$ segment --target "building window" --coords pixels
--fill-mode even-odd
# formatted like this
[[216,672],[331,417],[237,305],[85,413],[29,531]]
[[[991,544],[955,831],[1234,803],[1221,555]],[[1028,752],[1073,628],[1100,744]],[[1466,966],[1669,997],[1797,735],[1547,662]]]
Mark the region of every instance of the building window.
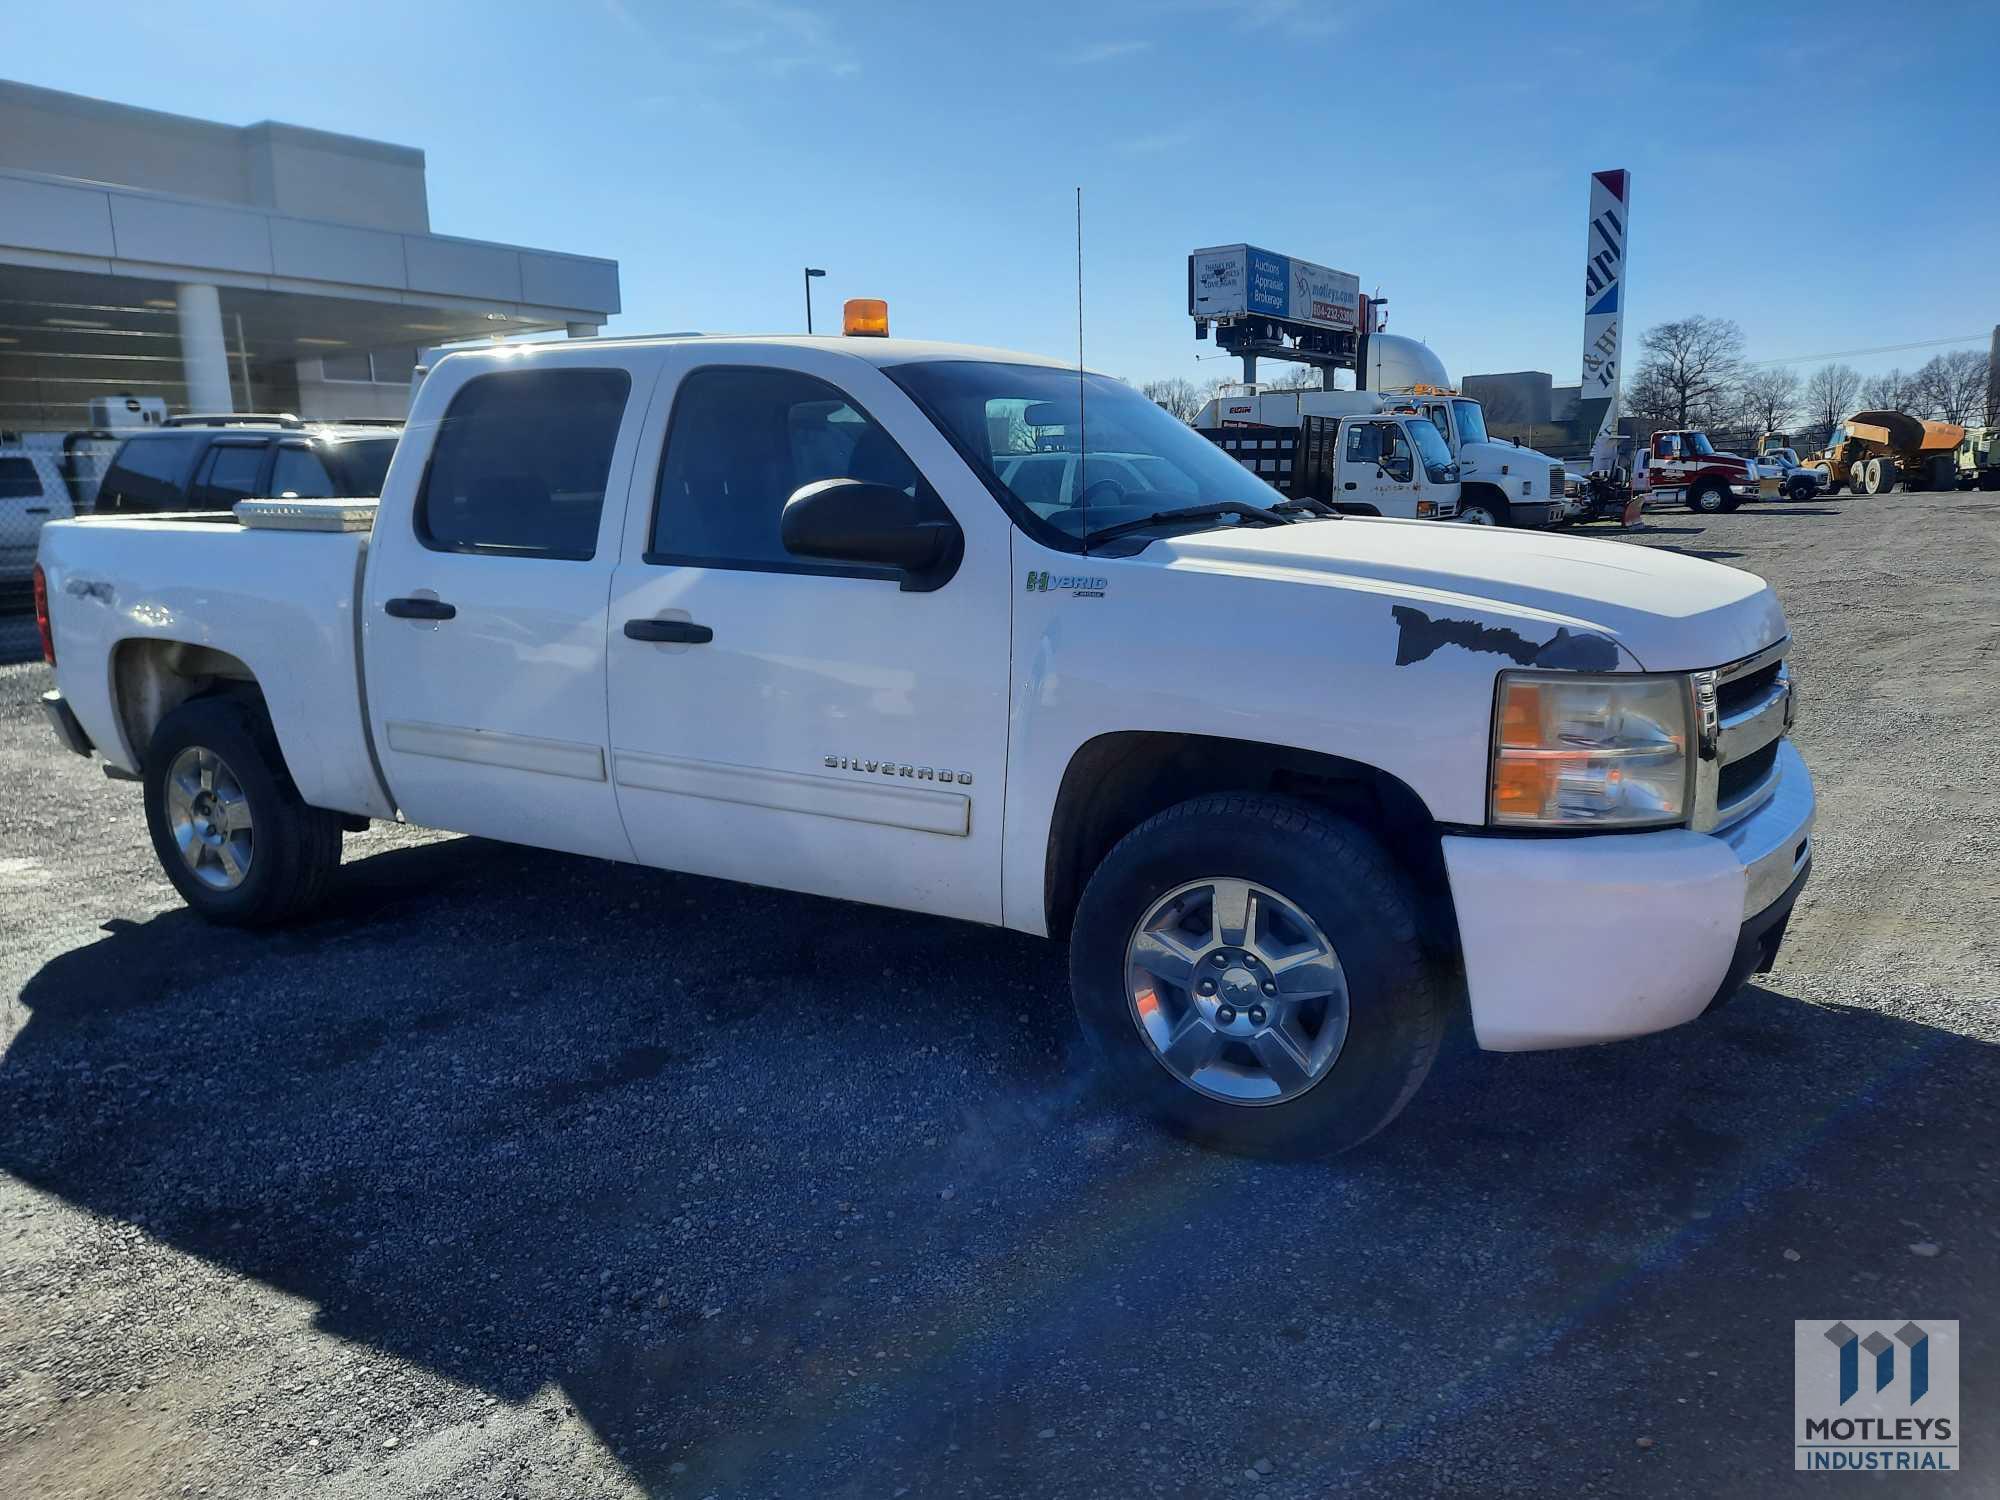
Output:
[[416,351],[399,349],[374,353],[359,352],[323,356],[320,361],[323,380],[331,382],[368,383],[407,386],[413,378],[416,359]]

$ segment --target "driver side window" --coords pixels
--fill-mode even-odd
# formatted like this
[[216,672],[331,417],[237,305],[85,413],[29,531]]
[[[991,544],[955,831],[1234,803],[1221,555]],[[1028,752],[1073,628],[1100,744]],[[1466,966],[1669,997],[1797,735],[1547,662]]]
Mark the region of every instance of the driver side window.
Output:
[[848,478],[901,490],[946,513],[914,464],[879,424],[834,385],[792,371],[751,367],[710,367],[687,374],[676,392],[662,459],[646,562],[772,571],[894,576],[886,570],[813,563],[795,557],[782,546],[780,522],[785,503],[798,488],[823,479]]
[[1391,478],[1399,482],[1410,482],[1414,472],[1412,452],[1400,424],[1382,424],[1383,450],[1384,456],[1382,462]]

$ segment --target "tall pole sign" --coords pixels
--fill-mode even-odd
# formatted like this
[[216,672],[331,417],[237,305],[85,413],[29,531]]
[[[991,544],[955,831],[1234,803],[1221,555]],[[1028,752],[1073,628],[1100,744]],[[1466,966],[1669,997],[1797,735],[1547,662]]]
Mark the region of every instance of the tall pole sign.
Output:
[[1590,183],[1584,306],[1585,310],[1580,410],[1587,423],[1594,423],[1591,469],[1604,472],[1615,466],[1617,454],[1617,427],[1622,359],[1622,337],[1626,247],[1629,224],[1629,173],[1623,170],[1593,172]]

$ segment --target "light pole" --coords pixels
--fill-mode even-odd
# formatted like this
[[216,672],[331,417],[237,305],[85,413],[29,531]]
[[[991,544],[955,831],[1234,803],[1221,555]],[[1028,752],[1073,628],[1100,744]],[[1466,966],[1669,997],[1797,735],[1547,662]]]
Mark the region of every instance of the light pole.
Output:
[[813,333],[811,287],[812,279],[825,276],[826,272],[821,268],[804,267],[806,313],[807,331],[809,335]]

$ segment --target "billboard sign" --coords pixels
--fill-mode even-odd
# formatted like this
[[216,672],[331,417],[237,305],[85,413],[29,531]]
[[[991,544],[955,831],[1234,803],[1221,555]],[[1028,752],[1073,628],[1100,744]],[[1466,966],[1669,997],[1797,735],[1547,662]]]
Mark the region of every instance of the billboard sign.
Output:
[[1246,317],[1262,317],[1303,326],[1347,332],[1358,331],[1359,283],[1356,276],[1245,244],[1197,249],[1189,258],[1189,312],[1192,317],[1217,321]]

